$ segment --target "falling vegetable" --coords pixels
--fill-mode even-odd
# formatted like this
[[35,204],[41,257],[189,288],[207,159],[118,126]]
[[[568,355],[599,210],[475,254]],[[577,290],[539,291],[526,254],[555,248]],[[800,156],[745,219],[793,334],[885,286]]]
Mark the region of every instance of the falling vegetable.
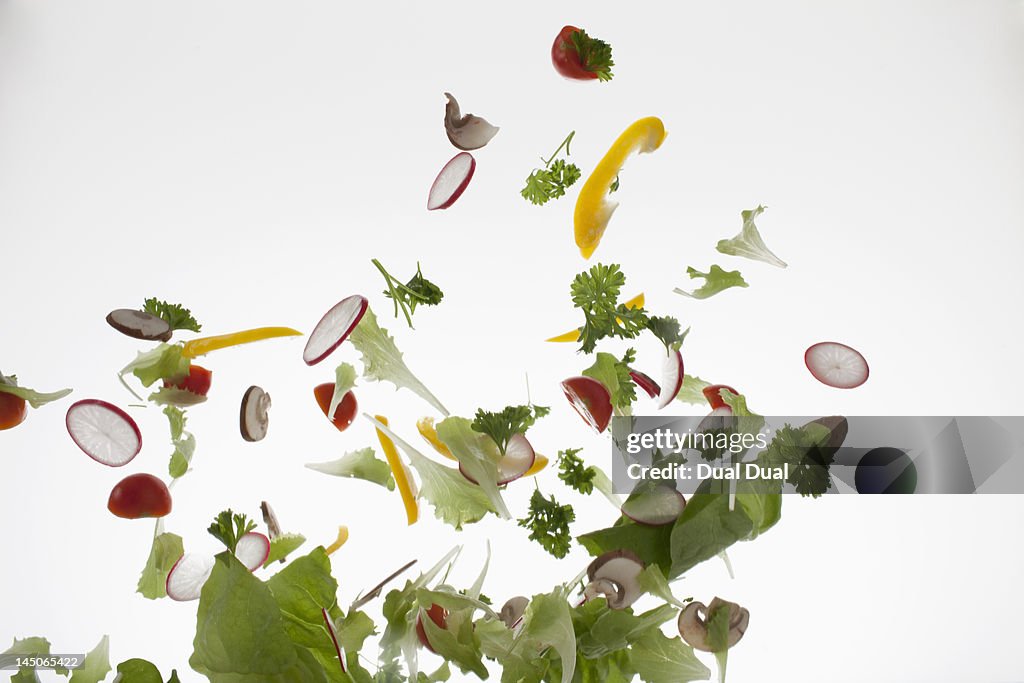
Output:
[[228,334],[199,338],[185,342],[182,348],[182,356],[188,359],[193,359],[216,350],[254,342],[276,338],[292,336],[301,336],[302,332],[286,327],[262,327]]
[[65,422],[69,434],[77,446],[87,455],[98,462],[111,467],[120,467],[131,461],[140,452],[142,445],[141,433],[134,419],[118,407],[105,401],[94,399],[85,399],[75,403],[68,409]]
[[755,224],[755,220],[764,212],[765,207],[759,206],[754,209],[741,212],[743,223],[741,232],[731,239],[724,239],[719,241],[716,248],[720,253],[761,261],[782,268],[786,268],[787,264],[770,251],[764,242]]
[[618,204],[608,199],[609,192],[628,157],[635,153],[649,153],[658,149],[664,141],[666,134],[662,121],[655,117],[647,117],[634,122],[620,135],[589,176],[579,193],[574,213],[574,232],[576,244],[585,259],[589,259],[596,249]]
[[446,92],[445,96],[447,100],[444,119],[445,129],[449,140],[457,148],[464,151],[476,150],[485,146],[498,133],[499,128],[492,125],[483,118],[470,114],[462,115],[459,105],[454,96]]
[[447,162],[435,178],[428,195],[427,209],[432,211],[451,207],[464,192],[473,176],[476,166],[476,161],[469,152],[460,152]]
[[604,41],[591,37],[584,30],[571,26],[565,26],[559,33],[552,46],[551,54],[552,62],[557,72],[566,78],[574,80],[591,80],[610,81],[613,76],[611,69],[614,65],[611,46]]
[[[417,494],[413,482],[405,465],[402,461],[392,440],[378,427],[376,432],[386,459],[391,469],[405,508],[408,526],[417,523],[419,516],[419,508],[417,500]],[[386,427],[388,423],[387,417],[376,415],[375,420]]]
[[542,205],[553,199],[563,196],[567,188],[573,185],[581,176],[579,168],[574,164],[568,163],[564,160],[555,158],[564,148],[566,156],[570,156],[570,144],[576,132],[572,130],[551,156],[547,160],[542,159],[545,166],[541,169],[534,169],[528,177],[525,185],[521,192],[522,197],[535,205]]
[[10,429],[19,425],[27,418],[27,412],[26,404],[34,408],[39,408],[46,404],[60,399],[70,394],[73,390],[67,389],[50,393],[41,393],[18,385],[17,377],[13,375],[7,377],[0,373],[0,431]]
[[805,364],[815,379],[830,387],[848,389],[859,387],[867,381],[869,374],[869,367],[863,355],[852,347],[836,342],[820,342],[809,347],[804,354]]
[[249,442],[256,442],[262,440],[266,436],[269,424],[269,416],[268,412],[271,405],[270,396],[260,387],[254,385],[248,388],[243,397],[240,409],[240,430],[242,438]]

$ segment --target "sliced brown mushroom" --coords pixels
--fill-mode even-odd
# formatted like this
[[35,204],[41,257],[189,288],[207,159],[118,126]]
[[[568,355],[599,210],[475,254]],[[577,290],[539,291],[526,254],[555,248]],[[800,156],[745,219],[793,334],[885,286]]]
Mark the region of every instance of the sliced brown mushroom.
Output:
[[264,522],[268,529],[268,537],[273,540],[282,534],[280,525],[273,509],[267,501],[262,501],[260,506]]
[[140,310],[130,309],[117,309],[110,312],[106,317],[108,324],[116,330],[132,338],[150,341],[169,341],[172,335],[172,329],[166,321],[159,317]]
[[460,150],[469,151],[481,148],[487,144],[498,132],[499,128],[492,125],[483,118],[470,114],[462,115],[458,102],[450,93],[444,93],[447,100],[444,120],[446,132],[451,143]]
[[502,622],[510,629],[514,627],[522,618],[529,603],[529,599],[523,596],[516,596],[508,600],[503,606],[500,611],[499,616]]
[[587,570],[590,583],[585,590],[585,596],[594,597],[598,594],[605,595],[610,609],[623,609],[633,604],[644,592],[639,583],[639,577],[645,566],[642,560],[634,553],[628,550],[621,549],[607,552],[594,559]]
[[708,639],[709,634],[707,620],[709,615],[723,608],[729,608],[729,626],[726,647],[731,648],[740,641],[746,631],[749,621],[749,611],[737,604],[715,597],[708,606],[698,602],[692,602],[681,612],[678,621],[678,626],[681,637],[693,648],[708,652],[713,651]]
[[269,424],[269,417],[268,413],[271,403],[270,396],[261,388],[257,386],[251,386],[245,393],[241,402],[240,415],[240,429],[243,439],[250,442],[260,441],[266,436]]

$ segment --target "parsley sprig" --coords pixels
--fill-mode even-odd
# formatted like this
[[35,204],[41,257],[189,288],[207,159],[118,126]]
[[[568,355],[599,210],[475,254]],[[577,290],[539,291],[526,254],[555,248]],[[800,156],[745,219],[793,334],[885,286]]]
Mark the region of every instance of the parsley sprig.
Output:
[[528,516],[518,520],[519,526],[532,530],[528,538],[536,541],[549,553],[558,559],[563,558],[568,554],[571,543],[570,523],[575,521],[575,513],[571,505],[560,505],[554,497],[545,497],[537,487],[531,497]]
[[491,437],[504,456],[508,442],[515,434],[525,433],[539,419],[550,413],[550,407],[530,405],[519,405],[517,406],[508,406],[498,412],[485,411],[481,409],[477,410],[471,427],[473,431],[485,434]]
[[231,509],[220,512],[207,531],[223,543],[230,552],[234,553],[240,538],[256,528],[256,523],[248,519],[246,515],[233,513]]
[[578,29],[571,34],[571,41],[580,59],[581,64],[585,70],[595,73],[600,81],[610,81],[613,77],[611,69],[614,65],[611,46],[607,42],[590,36],[583,29]]
[[563,196],[567,188],[571,186],[582,176],[578,167],[561,159],[554,160],[564,147],[566,156],[570,155],[570,143],[575,133],[573,130],[547,160],[542,159],[545,168],[534,170],[527,179],[525,187],[521,191],[521,195],[535,205],[542,205],[553,199]]
[[594,481],[597,471],[592,467],[587,467],[578,454],[583,450],[570,448],[558,452],[559,479],[581,494],[588,495],[594,491]]
[[442,300],[444,295],[442,290],[435,284],[423,276],[418,262],[416,273],[406,284],[389,274],[377,258],[371,261],[384,277],[388,288],[383,294],[394,301],[394,314],[396,318],[400,307],[409,326],[413,327],[411,318],[418,305],[433,306],[438,305]]
[[142,310],[146,313],[159,317],[169,324],[172,330],[189,330],[197,333],[201,331],[201,326],[192,315],[190,310],[179,304],[171,304],[165,301],[161,301],[154,297],[145,300]]
[[618,264],[596,264],[588,270],[578,274],[572,282],[571,289],[573,305],[584,312],[585,322],[580,334],[581,350],[591,354],[599,340],[608,337],[626,338],[631,339],[637,337],[648,325],[648,315],[642,307],[630,308],[618,302],[618,297],[626,279]]

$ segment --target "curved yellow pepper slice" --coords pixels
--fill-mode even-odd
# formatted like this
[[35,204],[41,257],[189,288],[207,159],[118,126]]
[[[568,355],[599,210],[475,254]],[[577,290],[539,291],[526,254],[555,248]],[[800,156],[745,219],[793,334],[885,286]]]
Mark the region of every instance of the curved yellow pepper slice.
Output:
[[338,534],[336,540],[330,545],[325,548],[326,555],[331,555],[343,546],[349,538],[349,530],[347,526],[341,525],[338,529]]
[[262,327],[228,334],[193,339],[184,343],[182,354],[185,358],[193,359],[213,351],[233,346],[274,338],[290,336],[301,336],[302,332],[286,327]]
[[[579,341],[580,328],[550,338],[544,341],[551,342],[568,342],[570,343]],[[627,301],[623,304],[628,308],[642,308],[645,303],[645,295],[641,293]]]
[[533,465],[525,472],[523,476],[531,476],[535,475],[544,469],[549,464],[549,459],[545,456],[539,453],[536,453]]
[[579,192],[574,213],[574,231],[576,243],[584,259],[589,259],[596,249],[618,204],[608,199],[609,190],[629,156],[634,153],[649,153],[659,148],[667,135],[662,121],[656,117],[646,117],[635,122],[622,133],[594,169]]
[[[378,428],[376,432],[387,461],[392,471],[406,511],[408,525],[412,525],[418,521],[419,508],[416,495],[404,464],[401,460],[393,441]],[[388,426],[388,418],[376,414],[375,419],[382,424]]]
[[434,418],[430,417],[423,417],[417,421],[416,426],[420,434],[434,449],[438,453],[451,460],[457,460],[457,458],[452,454],[447,446],[438,437],[434,423]]

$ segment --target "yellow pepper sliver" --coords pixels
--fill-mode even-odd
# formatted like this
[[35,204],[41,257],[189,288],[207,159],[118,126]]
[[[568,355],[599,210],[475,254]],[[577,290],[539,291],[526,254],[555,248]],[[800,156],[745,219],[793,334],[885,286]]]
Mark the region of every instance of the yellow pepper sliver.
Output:
[[326,555],[331,555],[343,546],[347,541],[349,537],[349,530],[347,526],[341,525],[338,529],[337,539],[330,545],[325,548]]
[[[378,428],[376,432],[387,461],[391,469],[404,505],[407,516],[408,526],[416,523],[418,519],[419,508],[415,492],[405,467],[392,440]],[[388,426],[388,418],[376,414],[375,419],[382,424]]]
[[184,343],[182,354],[185,358],[193,359],[213,351],[233,346],[274,338],[290,336],[301,336],[302,332],[286,327],[262,327],[228,334],[193,339]]
[[549,459],[545,456],[539,453],[536,453],[533,465],[525,472],[523,476],[526,477],[535,475],[544,469],[549,464]]
[[629,156],[634,153],[649,153],[659,148],[667,135],[662,121],[656,117],[646,117],[635,122],[622,133],[594,169],[579,192],[574,213],[574,236],[581,255],[588,260],[596,249],[618,204],[608,199],[609,190]]
[[428,417],[423,417],[417,421],[416,425],[420,434],[434,449],[438,453],[451,460],[457,460],[446,445],[438,437],[434,423],[434,418]]
[[[580,329],[579,328],[545,340],[548,342],[575,342],[579,341]],[[645,303],[645,297],[643,292],[623,303],[628,308],[642,308]]]

